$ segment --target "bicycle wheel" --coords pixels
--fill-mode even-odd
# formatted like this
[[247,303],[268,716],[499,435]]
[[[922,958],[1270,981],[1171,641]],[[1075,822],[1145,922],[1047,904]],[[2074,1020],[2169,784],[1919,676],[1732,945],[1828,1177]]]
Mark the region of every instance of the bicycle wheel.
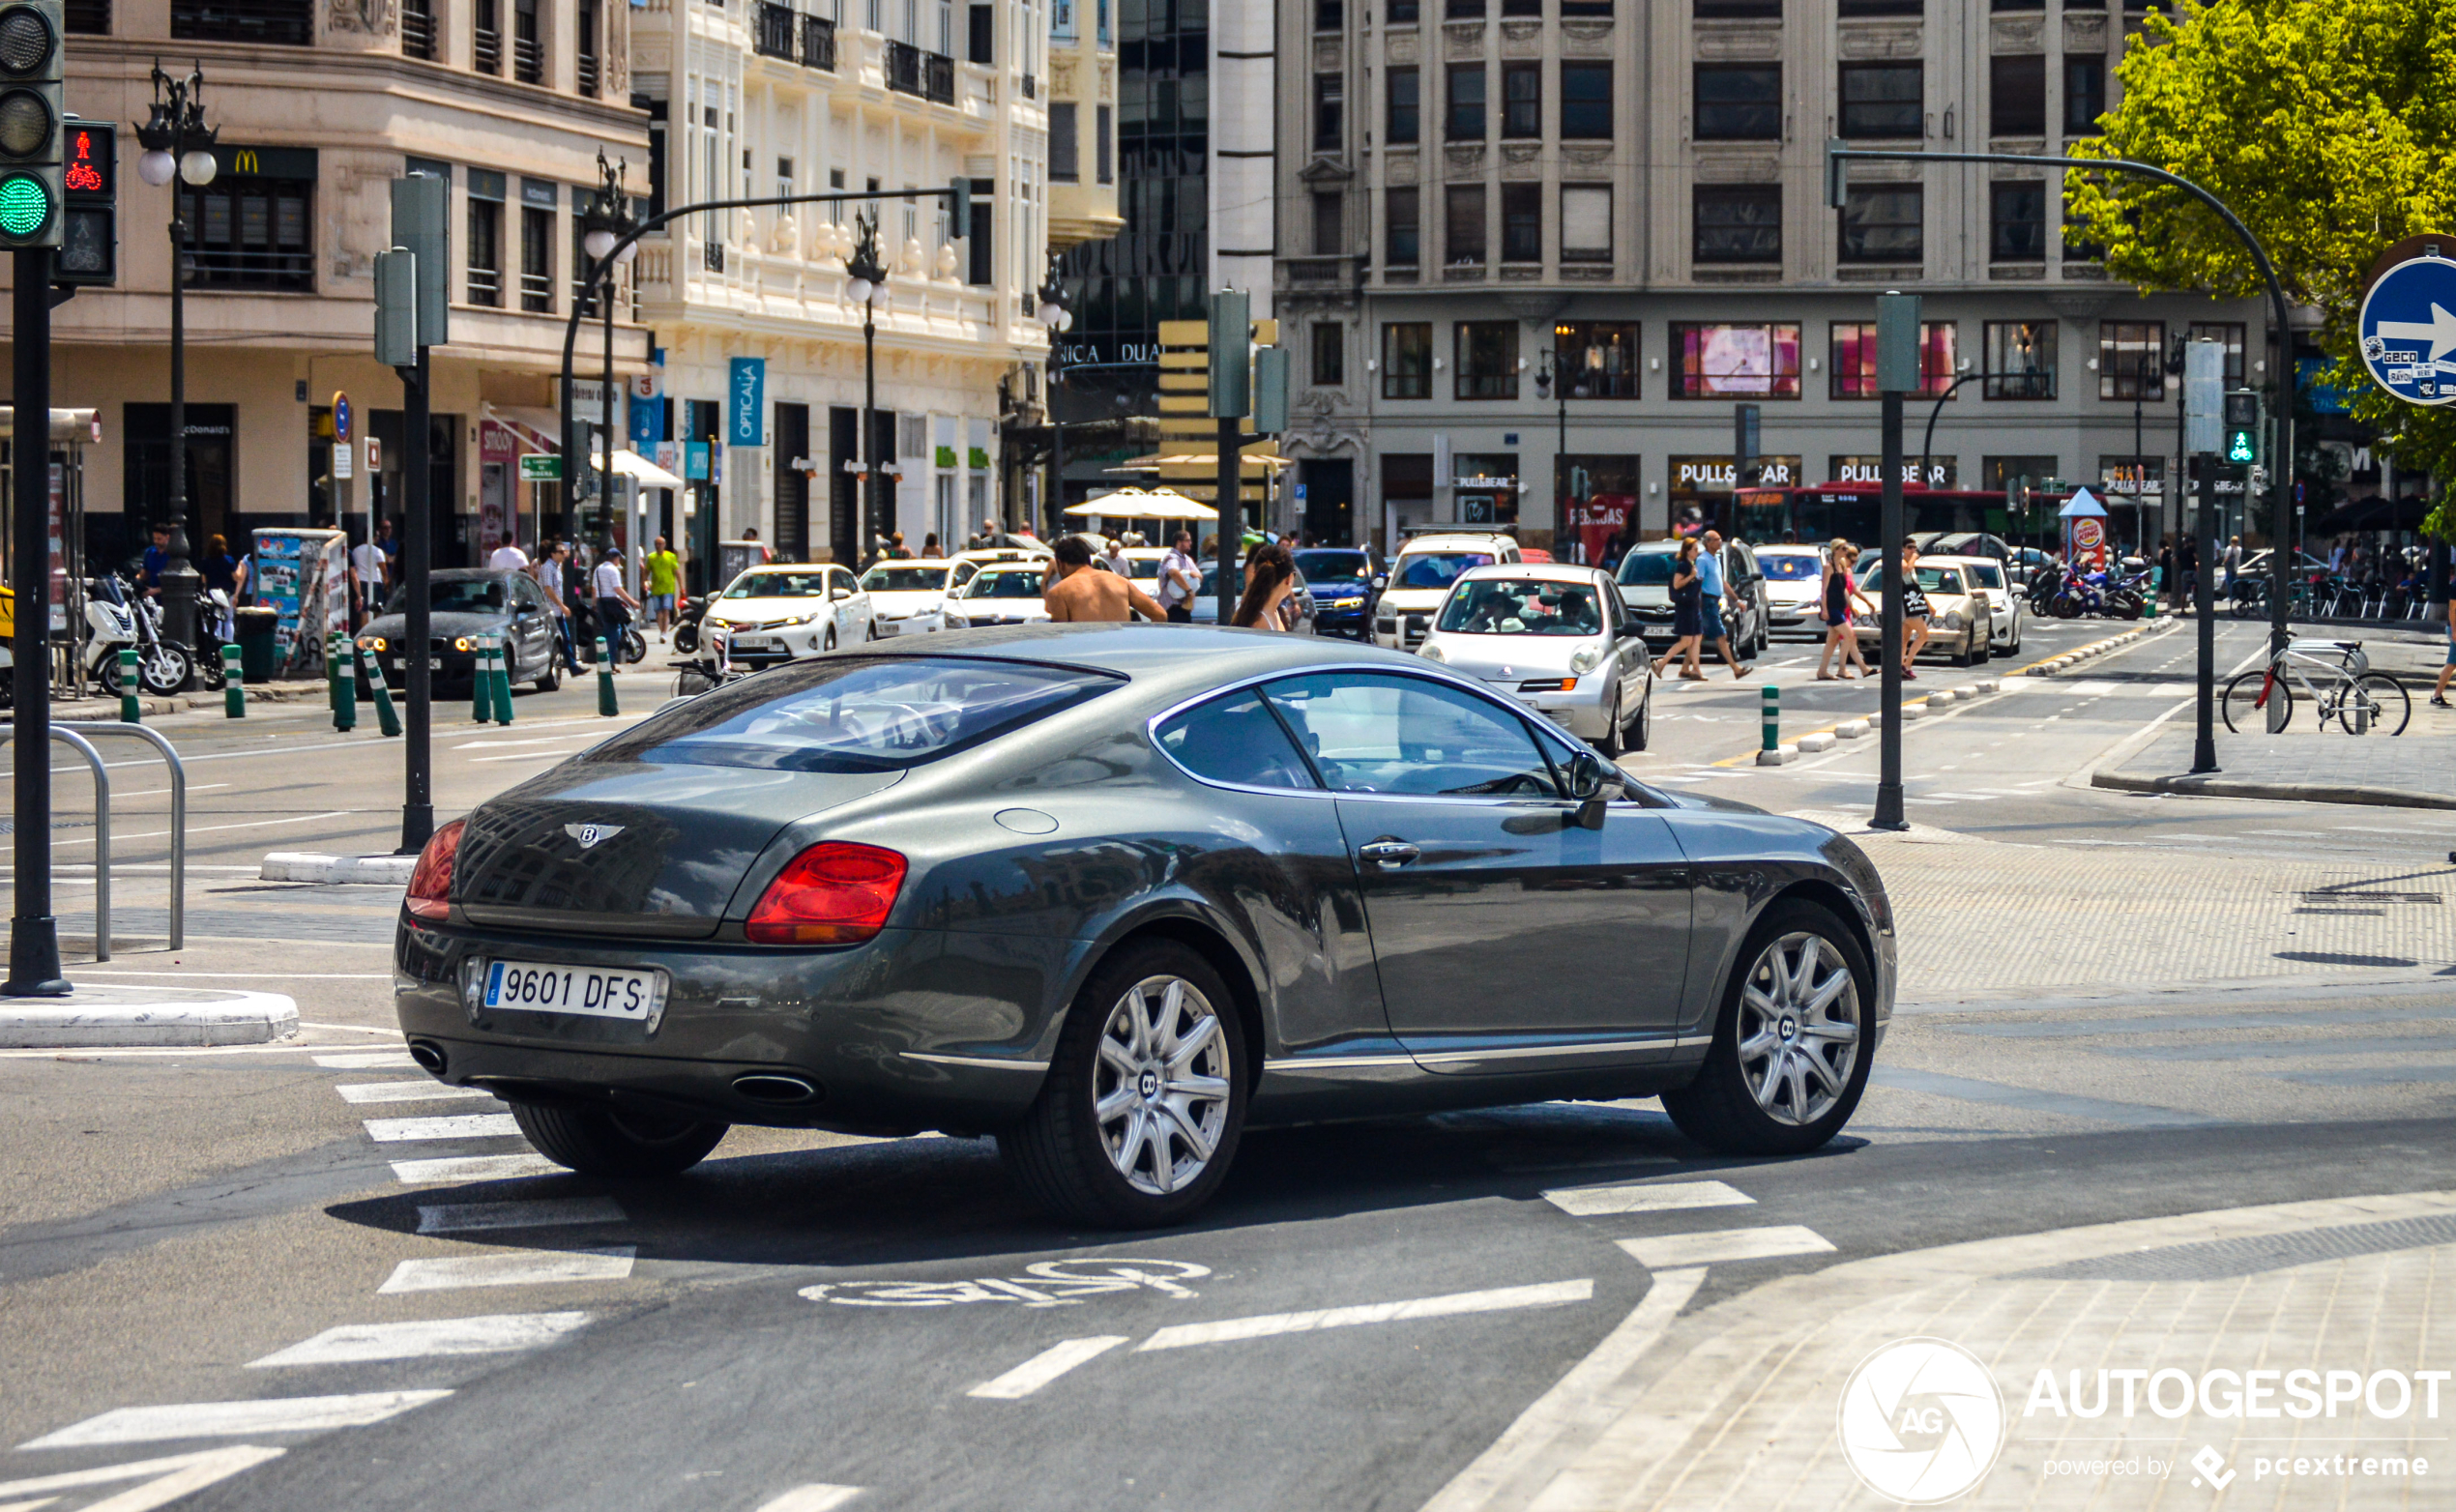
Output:
[[2394,736],[2402,734],[2411,718],[2411,694],[2389,675],[2370,671],[2343,685],[2330,712],[2341,729],[2350,734],[2378,734]]
[[[2268,676],[2266,668],[2256,668],[2238,675],[2228,683],[2219,701],[2220,711],[2228,731],[2236,733],[2266,733],[2267,712],[2262,696]],[[2292,722],[2294,703],[2290,685],[2280,678],[2266,692],[2281,703],[2283,714],[2279,727],[2281,731]]]

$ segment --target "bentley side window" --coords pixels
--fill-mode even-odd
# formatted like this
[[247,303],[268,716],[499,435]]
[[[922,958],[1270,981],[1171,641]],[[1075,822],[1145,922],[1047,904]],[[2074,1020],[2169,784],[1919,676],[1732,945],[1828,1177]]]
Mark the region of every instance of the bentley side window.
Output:
[[1518,716],[1471,693],[1423,679],[1388,675],[1333,673],[1282,680],[1269,684],[1270,696],[1315,760],[1326,783],[1336,791],[1427,796],[1559,798],[1554,771]]
[[1215,699],[1172,716],[1158,727],[1155,738],[1162,750],[1195,776],[1223,784],[1282,789],[1315,789],[1316,783],[1284,729],[1255,690],[1247,689]]

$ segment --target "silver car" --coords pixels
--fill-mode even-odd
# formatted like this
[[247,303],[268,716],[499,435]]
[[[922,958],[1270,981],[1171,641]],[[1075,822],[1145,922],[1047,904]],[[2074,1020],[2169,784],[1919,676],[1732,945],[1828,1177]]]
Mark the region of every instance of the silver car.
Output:
[[1458,578],[1418,654],[1475,679],[1549,716],[1609,756],[1645,749],[1651,739],[1652,666],[1641,629],[1625,610],[1614,579],[1598,568],[1572,565],[1524,563],[1475,567]]

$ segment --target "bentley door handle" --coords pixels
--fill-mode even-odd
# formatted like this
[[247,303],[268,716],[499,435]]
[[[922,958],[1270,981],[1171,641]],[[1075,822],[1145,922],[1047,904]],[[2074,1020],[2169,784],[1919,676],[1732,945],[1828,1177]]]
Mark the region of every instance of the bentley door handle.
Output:
[[1419,848],[1412,843],[1395,840],[1383,840],[1369,843],[1360,848],[1360,854],[1366,860],[1387,869],[1397,869],[1418,858],[1420,854]]

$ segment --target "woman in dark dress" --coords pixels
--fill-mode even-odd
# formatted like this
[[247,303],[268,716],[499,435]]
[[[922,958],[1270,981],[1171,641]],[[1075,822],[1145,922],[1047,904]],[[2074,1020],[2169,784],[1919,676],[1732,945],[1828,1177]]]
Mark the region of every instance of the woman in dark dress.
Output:
[[1681,679],[1704,681],[1700,658],[1704,627],[1702,577],[1697,565],[1698,542],[1694,537],[1681,541],[1673,569],[1669,592],[1673,612],[1673,644],[1653,667],[1658,678],[1675,658],[1682,662]]

